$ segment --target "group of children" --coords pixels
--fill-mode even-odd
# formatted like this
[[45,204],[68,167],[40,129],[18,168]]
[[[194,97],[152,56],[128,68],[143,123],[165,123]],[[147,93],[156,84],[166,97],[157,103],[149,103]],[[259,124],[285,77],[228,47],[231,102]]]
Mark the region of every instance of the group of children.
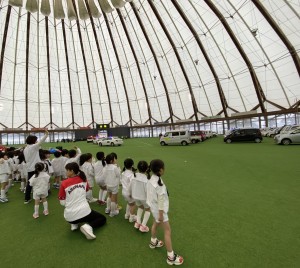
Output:
[[[135,170],[134,161],[130,158],[125,159],[123,172],[117,164],[117,155],[113,153],[106,155],[101,151],[96,154],[97,161],[93,161],[93,157],[91,153],[82,154],[79,148],[54,152],[54,158],[50,161],[50,151],[40,150],[40,162],[36,163],[34,173],[30,179],[26,178],[24,170],[19,172],[24,183],[26,179],[33,188],[33,197],[35,201],[33,218],[39,218],[39,205],[42,201],[44,215],[49,215],[47,198],[50,188],[50,176],[55,177],[53,187],[59,189],[59,199],[64,208],[64,219],[70,223],[72,231],[78,229],[81,222],[80,231],[89,239],[96,239],[93,229],[106,224],[106,218],[98,212],[91,209],[89,203],[97,202],[101,205],[106,205],[105,213],[112,217],[117,216],[121,208],[118,204],[118,198],[119,186],[122,185],[122,195],[126,203],[125,219],[134,224],[134,228],[144,233],[149,232],[147,224],[152,213],[154,220],[151,230],[151,239],[149,245],[151,249],[159,248],[165,245],[167,250],[167,263],[171,265],[179,265],[183,264],[183,258],[175,253],[172,248],[171,231],[168,217],[169,201],[167,189],[161,177],[164,173],[165,167],[163,161],[157,159],[151,161],[149,165],[146,161],[139,161]],[[8,202],[5,194],[8,188],[8,181],[14,171],[10,168],[8,159],[4,155],[0,155],[1,202]],[[164,241],[157,239],[157,229],[160,225],[164,231]],[[94,199],[92,190],[96,183],[99,187],[99,197]],[[20,163],[24,162],[22,152],[18,158]]]

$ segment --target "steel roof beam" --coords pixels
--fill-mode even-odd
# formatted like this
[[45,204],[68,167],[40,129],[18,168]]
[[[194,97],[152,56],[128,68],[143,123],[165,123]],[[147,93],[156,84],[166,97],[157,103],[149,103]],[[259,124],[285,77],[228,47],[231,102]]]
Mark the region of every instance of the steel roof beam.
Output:
[[293,59],[295,65],[298,72],[299,77],[300,75],[300,60],[298,55],[297,52],[292,44],[284,33],[275,21],[271,16],[270,14],[260,1],[256,0],[252,0],[253,3],[265,18],[272,27],[274,31],[275,31],[287,48]]
[[264,93],[261,87],[251,62],[250,61],[247,55],[240,44],[234,33],[230,27],[222,13],[219,10],[213,3],[211,0],[204,0],[205,2],[215,14],[223,25],[239,52],[246,64],[249,70],[254,86],[257,96],[259,104],[260,107],[263,113],[267,113],[264,105],[265,98]]
[[171,103],[168,92],[167,88],[162,72],[158,61],[157,56],[151,42],[143,24],[143,23],[139,15],[136,7],[134,3],[132,2],[130,2],[130,4],[135,15],[138,21],[142,31],[146,39],[148,45],[151,51],[155,61],[157,69],[158,69],[163,85],[166,95],[168,106],[170,117],[171,123],[174,124],[173,115],[174,117],[174,115]]

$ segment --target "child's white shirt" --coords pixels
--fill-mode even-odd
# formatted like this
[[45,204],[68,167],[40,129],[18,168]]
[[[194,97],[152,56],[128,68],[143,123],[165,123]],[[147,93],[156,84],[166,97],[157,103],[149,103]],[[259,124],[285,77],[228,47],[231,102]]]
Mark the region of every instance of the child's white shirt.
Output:
[[134,175],[129,185],[129,193],[134,200],[146,201],[147,199],[147,188],[148,180],[146,175],[141,173],[136,173],[136,174],[135,178]]
[[114,187],[118,186],[120,182],[120,178],[121,176],[119,167],[113,164],[107,164],[104,168],[104,173],[103,175],[105,179],[105,184],[109,187]]
[[36,178],[34,174],[30,179],[30,184],[33,188],[33,191],[35,195],[43,195],[47,196],[48,194],[48,185],[50,178],[50,177],[47,173],[43,171],[44,172],[40,172],[38,176]]
[[9,158],[6,160],[9,167],[11,171],[12,174],[15,170],[15,166],[14,162],[12,158]]
[[75,162],[76,163],[79,165],[80,163],[79,164],[81,153],[81,152],[80,148],[78,148],[76,149],[77,153],[76,156],[72,158],[67,158],[66,163],[65,161],[65,166],[69,163]]
[[65,159],[62,158],[64,157],[60,157],[52,159],[51,163],[52,165],[53,170],[56,176],[62,176],[64,173],[65,167],[64,169],[65,163]]
[[133,172],[132,171],[132,170],[127,169],[123,172],[122,173],[121,177],[122,189],[122,194],[125,195],[129,195],[129,185],[131,181],[134,176]]
[[169,199],[167,191],[167,189],[161,178],[161,183],[163,184],[162,186],[158,185],[158,183],[159,177],[155,175],[152,175],[147,185],[147,203],[153,211],[163,210],[166,213],[168,213],[169,207]]
[[104,167],[101,160],[97,161],[96,161],[94,165],[95,180],[97,184],[98,184],[102,182],[104,182],[104,176],[103,178],[104,171]]
[[9,166],[7,162],[7,161],[2,158],[0,160],[0,175],[4,174],[9,175],[7,174],[11,174],[11,171]]
[[92,163],[86,161],[86,163],[85,161],[81,167],[81,169],[85,174],[88,181],[93,181],[94,179],[94,168],[92,164]]

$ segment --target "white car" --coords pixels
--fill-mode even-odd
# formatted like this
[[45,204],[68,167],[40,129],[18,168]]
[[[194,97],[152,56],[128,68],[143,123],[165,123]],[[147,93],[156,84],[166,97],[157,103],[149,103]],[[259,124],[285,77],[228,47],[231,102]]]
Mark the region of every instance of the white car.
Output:
[[93,140],[93,144],[98,144],[100,140],[101,140],[105,137],[99,137],[101,138],[97,137],[99,138],[95,137]]
[[93,142],[94,136],[88,136],[87,139],[87,143]]
[[296,129],[288,133],[280,134],[279,134],[274,137],[275,142],[278,144],[288,145],[292,143],[300,143],[300,129]]
[[115,137],[107,137],[109,138],[104,138],[98,141],[98,145],[101,146],[113,146],[117,145],[119,146],[123,144],[123,140],[119,138]]

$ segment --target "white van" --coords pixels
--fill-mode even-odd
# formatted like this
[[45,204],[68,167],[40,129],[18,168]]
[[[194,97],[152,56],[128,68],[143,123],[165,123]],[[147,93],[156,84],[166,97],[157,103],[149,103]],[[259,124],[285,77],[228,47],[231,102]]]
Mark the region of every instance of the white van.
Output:
[[191,143],[191,135],[189,130],[172,130],[174,131],[169,131],[164,134],[160,139],[160,143],[162,146],[172,144],[176,144],[187,145]]

